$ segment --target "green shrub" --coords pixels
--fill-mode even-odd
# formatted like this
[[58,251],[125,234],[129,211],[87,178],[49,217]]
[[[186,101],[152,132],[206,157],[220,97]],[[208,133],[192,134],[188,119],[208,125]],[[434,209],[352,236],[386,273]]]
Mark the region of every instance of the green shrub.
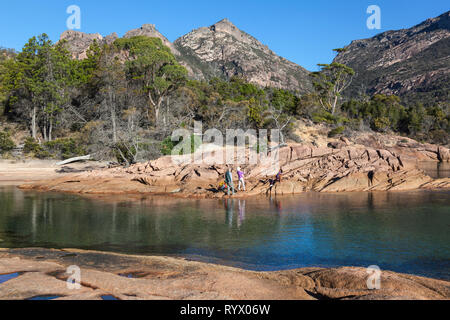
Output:
[[9,132],[0,131],[0,154],[10,151],[15,148],[15,144],[12,140]]
[[341,126],[337,127],[329,132],[328,137],[330,137],[331,138],[341,134],[344,132],[345,128],[344,126]]
[[380,132],[384,132],[388,129],[390,128],[391,122],[389,118],[387,117],[379,117],[375,119],[374,118],[373,129]]
[[135,160],[137,151],[135,147],[133,146],[128,146],[123,143],[118,143],[114,146],[113,151],[113,153],[119,164],[131,164],[135,163]]
[[43,150],[42,149],[42,148],[37,141],[30,137],[29,137],[25,140],[23,152],[26,154],[30,154],[31,153],[36,154]]
[[176,143],[172,141],[171,137],[167,137],[169,138],[164,139],[161,144],[161,153],[164,155],[171,155],[173,149],[177,143]]
[[313,113],[312,115],[312,119],[314,123],[318,123],[337,124],[345,124],[349,122],[349,119],[345,117],[337,115],[334,115],[329,112],[322,110],[321,111]]
[[80,145],[75,139],[71,138],[62,138],[60,139],[56,139],[52,141],[46,142],[44,144],[44,149],[51,155],[58,158],[67,159],[79,156],[86,155],[86,151],[83,146]]
[[312,119],[314,123],[322,123],[335,124],[337,120],[337,117],[328,112],[321,110],[323,111],[316,112],[312,114]]
[[73,157],[84,155],[86,154],[84,147],[80,146],[75,139],[70,138],[66,138],[58,139],[52,141],[46,142],[41,146],[37,141],[30,137],[25,140],[24,149],[24,153],[28,154],[40,159],[51,158],[58,158],[67,159]]
[[[172,155],[172,152],[174,148],[180,144],[185,143],[182,138],[180,141],[176,142],[172,141],[171,137],[167,137],[169,138],[164,139],[162,143],[161,144],[161,153],[164,155]],[[191,135],[190,143],[190,152],[193,154],[202,143],[202,140],[200,136]],[[185,150],[189,148],[188,146],[188,148],[184,148]],[[181,156],[181,151],[180,154]]]

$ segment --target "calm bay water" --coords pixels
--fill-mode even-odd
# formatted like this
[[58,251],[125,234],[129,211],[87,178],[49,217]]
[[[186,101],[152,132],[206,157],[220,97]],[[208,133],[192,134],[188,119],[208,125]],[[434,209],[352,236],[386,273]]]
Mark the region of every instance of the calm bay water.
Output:
[[255,198],[244,200],[193,200],[153,197],[131,199],[127,197],[96,200],[65,194],[23,192],[13,187],[0,187],[0,247],[14,248],[21,247],[74,248],[119,252],[132,254],[173,255],[257,270],[277,270],[313,266],[362,266],[377,265],[384,269],[450,280],[450,191],[434,191],[328,194],[309,193],[296,196],[273,198]]

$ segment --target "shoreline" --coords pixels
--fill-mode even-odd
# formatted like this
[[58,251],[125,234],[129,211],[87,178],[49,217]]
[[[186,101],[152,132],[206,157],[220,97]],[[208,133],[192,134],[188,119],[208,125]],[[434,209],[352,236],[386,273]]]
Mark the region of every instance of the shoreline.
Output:
[[[19,179],[26,171],[26,183],[19,185],[23,190],[53,191],[78,194],[105,195],[136,194],[155,195],[195,199],[212,198],[238,198],[242,199],[258,195],[287,195],[300,194],[310,191],[329,193],[369,191],[396,191],[426,189],[450,189],[450,177],[434,179],[419,168],[419,163],[428,159],[434,160],[448,163],[450,159],[450,150],[436,146],[402,146],[381,148],[362,145],[344,139],[340,143],[326,147],[319,147],[306,144],[289,144],[276,149],[271,156],[278,160],[252,163],[250,159],[259,156],[247,150],[244,158],[235,159],[229,163],[243,162],[248,164],[240,166],[245,173],[246,191],[230,196],[217,189],[229,167],[223,164],[217,164],[217,153],[225,150],[206,146],[193,155],[181,156],[168,156],[127,167],[119,167],[109,168],[98,163],[77,163],[59,168],[44,166],[44,174],[35,168],[26,170],[10,165],[11,169],[5,175],[0,162],[0,181]],[[282,181],[272,185],[270,182],[282,168]],[[191,157],[203,160],[196,163]]]
[[[78,195],[95,199],[102,199],[112,196],[123,196],[127,201],[130,198],[136,198],[152,196],[179,199],[193,199],[197,200],[202,199],[235,199],[264,198],[274,196],[282,196],[299,195],[309,193],[321,193],[314,190],[307,190],[295,193],[288,192],[280,193],[275,192],[266,194],[262,193],[258,190],[255,192],[237,192],[235,195],[229,196],[222,192],[210,194],[198,193],[200,194],[180,192],[154,192],[148,186],[136,181],[130,181],[130,177],[123,176],[114,178],[114,184],[109,188],[110,179],[99,181],[98,184],[102,184],[101,190],[95,191],[87,189],[82,191],[84,180],[78,179],[79,175],[89,174],[92,170],[104,170],[105,163],[93,161],[75,163],[68,166],[60,167],[56,166],[54,161],[47,161],[33,161],[9,162],[5,167],[5,161],[0,161],[0,187],[14,186],[23,191],[53,192],[67,194]],[[449,184],[450,178],[440,178],[424,184],[430,187],[399,190],[373,190],[351,191],[331,191],[325,193],[332,194],[342,194],[363,192],[368,193],[400,192],[405,191],[417,191],[450,190]],[[58,186],[60,184],[68,184],[72,187],[79,184],[80,188],[71,189]],[[442,180],[444,187],[437,186]],[[83,178],[89,183],[90,179]]]
[[[258,272],[204,262],[192,261],[186,258],[161,256],[146,256],[71,249],[46,249],[40,248],[0,249],[0,275],[15,274],[14,278],[0,284],[0,300],[21,299],[50,295],[65,300],[101,300],[101,295],[110,295],[119,300],[173,299],[178,300],[196,300],[200,299],[219,300],[315,300],[325,299],[344,300],[395,300],[450,299],[450,281],[440,280],[382,270],[381,275],[381,288],[377,290],[368,290],[367,285],[368,272],[365,268],[352,267],[322,268],[313,267],[279,271]],[[81,271],[81,290],[67,290],[66,279],[70,276],[66,272],[67,267],[73,265],[78,266]]]
[[106,163],[97,161],[79,162],[64,166],[57,166],[56,164],[59,160],[38,160],[32,159],[8,160],[0,159],[0,186],[19,186],[22,184],[31,183],[39,181],[46,181],[63,177],[69,175],[74,172],[82,172],[90,170],[99,169],[105,167]]

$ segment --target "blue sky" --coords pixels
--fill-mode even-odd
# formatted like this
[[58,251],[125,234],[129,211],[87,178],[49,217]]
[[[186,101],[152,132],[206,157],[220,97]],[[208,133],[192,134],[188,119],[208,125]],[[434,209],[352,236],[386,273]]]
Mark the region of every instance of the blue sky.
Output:
[[[371,37],[381,32],[389,30],[407,28],[450,10],[450,4],[448,0],[325,0],[280,0],[276,1],[258,0],[208,0],[164,0],[129,0],[125,1],[99,0],[20,0],[16,1],[2,1],[0,13],[0,46],[20,50],[29,38],[44,32],[48,34],[52,40],[57,41],[61,33],[67,29],[66,21],[69,16],[66,12],[68,5],[78,5],[81,9],[81,31],[106,35],[116,31],[121,37],[127,31],[147,23],[155,24],[159,31],[172,41],[198,27],[210,25],[226,17],[241,29],[252,35],[268,46],[276,53],[310,70],[316,70],[316,64],[330,62],[334,56],[331,50],[348,44],[353,40]],[[369,30],[366,25],[366,21],[369,16],[366,12],[368,5],[378,5],[381,9],[381,30]]]

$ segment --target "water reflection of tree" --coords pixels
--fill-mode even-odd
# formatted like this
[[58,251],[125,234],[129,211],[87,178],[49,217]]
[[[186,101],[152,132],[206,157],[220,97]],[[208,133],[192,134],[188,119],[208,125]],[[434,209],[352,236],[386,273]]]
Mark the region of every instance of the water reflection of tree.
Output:
[[[373,251],[379,249],[373,244],[382,243],[398,247],[416,242],[412,237],[424,238],[424,246],[432,247],[433,241],[445,247],[448,240],[447,224],[439,220],[443,215],[409,214],[424,203],[430,208],[430,203],[442,201],[436,208],[444,211],[446,201],[448,208],[448,196],[431,193],[414,192],[402,194],[393,193],[353,194],[306,194],[294,197],[189,201],[185,200],[151,198],[133,202],[112,201],[104,202],[66,195],[9,192],[0,192],[0,236],[4,241],[0,246],[24,245],[30,246],[71,247],[139,253],[160,254],[182,253],[193,249],[222,252],[251,248],[275,239],[285,232],[301,227],[304,234],[297,241],[308,240],[311,246],[307,249],[316,254],[338,255],[347,249],[349,253],[360,248],[369,248]],[[328,242],[327,251],[322,251]]]
[[[223,212],[215,201],[173,201],[167,205],[156,205],[151,200],[139,201],[135,203],[123,202],[102,202],[74,196],[54,194],[28,193],[24,196],[15,198],[14,194],[9,192],[0,192],[1,206],[9,214],[0,214],[0,233],[5,230],[11,231],[10,245],[43,246],[56,248],[69,247],[142,253],[180,253],[190,248],[231,248],[237,244],[242,247],[255,245],[266,236],[276,231],[273,221],[270,217],[251,217],[251,228],[246,228],[246,200],[231,200],[227,205],[225,225],[223,221]],[[238,219],[234,221],[234,213]]]

